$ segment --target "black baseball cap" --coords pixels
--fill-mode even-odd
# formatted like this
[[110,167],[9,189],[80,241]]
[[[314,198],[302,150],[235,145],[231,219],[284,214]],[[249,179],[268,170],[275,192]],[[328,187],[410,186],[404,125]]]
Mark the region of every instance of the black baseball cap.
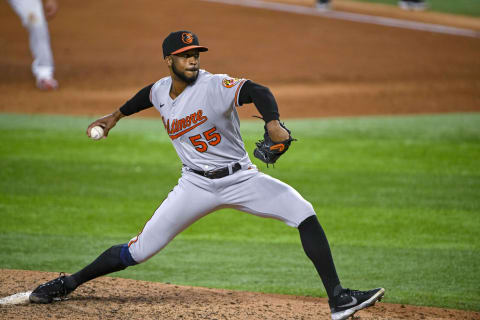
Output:
[[183,31],[179,31],[173,32],[168,35],[163,42],[162,46],[164,58],[169,55],[176,54],[193,49],[197,49],[202,52],[208,51],[208,47],[200,46],[199,44],[198,37],[193,33],[189,31],[181,30]]

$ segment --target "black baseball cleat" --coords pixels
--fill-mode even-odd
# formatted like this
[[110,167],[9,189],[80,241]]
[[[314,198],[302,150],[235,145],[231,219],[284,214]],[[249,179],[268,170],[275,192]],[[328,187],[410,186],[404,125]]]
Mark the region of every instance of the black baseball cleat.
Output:
[[348,318],[354,315],[354,313],[360,310],[374,305],[376,301],[380,301],[383,296],[384,296],[385,292],[385,288],[377,288],[372,290],[366,291],[362,291],[346,289],[343,289],[341,293],[333,298],[332,300],[329,300],[329,304],[331,311],[331,316],[332,320],[343,320]]
[[35,303],[49,304],[55,300],[64,300],[69,293],[74,290],[67,288],[65,280],[67,276],[62,272],[59,277],[50,281],[40,285],[30,294],[29,298],[30,302]]

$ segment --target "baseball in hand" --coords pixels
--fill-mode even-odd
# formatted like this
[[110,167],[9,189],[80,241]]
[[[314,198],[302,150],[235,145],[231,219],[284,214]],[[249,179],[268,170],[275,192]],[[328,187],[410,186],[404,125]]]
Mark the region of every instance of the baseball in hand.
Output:
[[104,135],[104,131],[102,127],[100,126],[93,126],[90,131],[90,135],[91,139],[97,140],[101,139]]

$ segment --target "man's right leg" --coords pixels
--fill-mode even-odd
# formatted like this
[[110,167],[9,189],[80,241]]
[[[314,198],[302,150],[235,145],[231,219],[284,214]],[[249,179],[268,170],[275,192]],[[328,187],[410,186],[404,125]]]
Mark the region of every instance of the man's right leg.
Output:
[[111,273],[123,270],[129,266],[144,262],[161,250],[178,234],[194,222],[217,208],[220,204],[215,194],[210,191],[209,181],[202,177],[193,176],[188,179],[181,178],[178,183],[147,223],[140,234],[134,238],[127,244],[116,245],[108,249],[90,264],[76,273],[70,276],[63,275],[37,287],[30,296],[30,301],[36,303],[50,303],[54,300],[63,298],[74,290],[80,285],[95,278]]

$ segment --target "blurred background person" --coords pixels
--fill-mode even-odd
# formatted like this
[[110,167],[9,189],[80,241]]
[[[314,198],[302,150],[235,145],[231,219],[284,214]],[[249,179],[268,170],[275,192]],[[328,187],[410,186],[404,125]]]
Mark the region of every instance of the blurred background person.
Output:
[[316,0],[316,8],[321,11],[326,11],[330,10],[330,0]]
[[398,2],[399,7],[405,10],[423,11],[423,10],[427,9],[427,5],[425,1],[426,0],[402,0]]
[[44,0],[44,4],[41,0],[8,0],[9,4],[20,18],[24,27],[28,30],[30,50],[33,57],[32,72],[36,79],[36,84],[39,89],[44,90],[53,90],[58,88],[58,83],[54,77],[54,64],[50,41],[47,19],[53,18],[57,12],[58,8],[58,4],[56,0]]

